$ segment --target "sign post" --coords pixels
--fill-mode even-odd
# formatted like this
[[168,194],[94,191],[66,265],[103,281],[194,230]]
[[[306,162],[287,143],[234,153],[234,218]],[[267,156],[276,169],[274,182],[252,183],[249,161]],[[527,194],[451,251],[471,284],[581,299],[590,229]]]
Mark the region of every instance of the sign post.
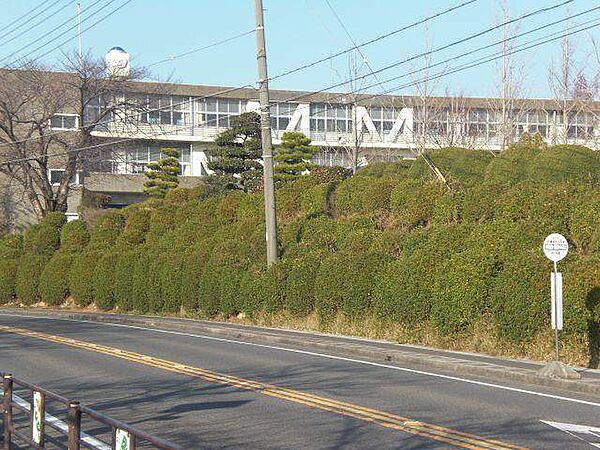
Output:
[[561,260],[565,258],[568,252],[569,248],[568,242],[565,237],[557,233],[552,233],[544,239],[543,249],[545,256],[552,261],[554,270],[551,274],[551,320],[554,333],[556,361],[560,360],[559,345],[559,331],[563,329],[563,306],[562,273],[558,272],[557,267],[557,263]]

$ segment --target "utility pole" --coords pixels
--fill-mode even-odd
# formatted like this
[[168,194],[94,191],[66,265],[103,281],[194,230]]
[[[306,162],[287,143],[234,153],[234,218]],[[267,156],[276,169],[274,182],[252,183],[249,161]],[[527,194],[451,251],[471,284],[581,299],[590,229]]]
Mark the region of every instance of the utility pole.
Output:
[[81,29],[81,4],[79,1],[77,4],[77,16],[78,28],[77,26],[78,32],[78,54],[80,62],[80,65],[83,58],[82,34]]
[[262,0],[254,0],[256,27],[257,57],[258,71],[259,76],[258,85],[258,89],[260,104],[261,131],[263,158],[263,175],[266,233],[267,261],[267,267],[276,262],[278,258],[277,247],[277,235],[276,212],[274,185],[274,168],[272,143],[270,121],[270,112],[268,82],[267,62],[264,29],[264,25],[263,4]]

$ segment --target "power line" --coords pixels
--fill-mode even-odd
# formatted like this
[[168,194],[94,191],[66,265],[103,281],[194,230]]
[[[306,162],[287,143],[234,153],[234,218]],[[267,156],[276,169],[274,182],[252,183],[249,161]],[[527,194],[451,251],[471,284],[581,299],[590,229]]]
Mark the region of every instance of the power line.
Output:
[[8,24],[1,28],[0,27],[0,32],[2,32],[13,25],[31,14],[41,7],[45,4],[49,2],[51,0],[44,0],[35,7],[15,19]]
[[[109,18],[115,14],[120,10],[132,2],[134,0],[127,0],[119,6],[114,9],[93,23],[82,30],[81,29],[81,33],[77,32],[75,37],[79,35],[84,33]],[[38,55],[36,59],[40,59],[56,50],[60,48],[67,43],[72,41],[73,35],[64,40],[56,46],[40,55]],[[97,12],[104,8],[104,7],[85,18],[80,22],[82,22],[88,19]],[[71,28],[76,28],[80,25],[78,24]],[[113,3],[111,2],[115,0],[111,0],[108,4]]]
[[[71,0],[70,2],[56,10],[49,15],[44,17],[33,25],[26,29],[22,31],[8,40],[0,43],[0,47],[4,46],[9,43],[12,42],[45,22],[53,17],[60,12],[67,8],[77,0]],[[0,37],[0,40],[15,31],[15,29],[10,32]],[[61,0],[57,0],[50,5],[47,9],[53,6]],[[46,9],[38,14],[39,15],[44,14],[42,13],[46,11]],[[29,22],[25,22],[21,25],[24,25]]]
[[[466,37],[442,46],[402,60],[393,63],[376,70],[371,75],[377,74],[406,63],[447,49],[475,39],[515,22],[535,15],[553,10],[573,2],[575,0],[566,0],[549,7],[545,7],[509,20]],[[338,83],[337,83],[316,91],[296,97],[295,100],[326,91],[338,87],[342,86],[350,82],[367,77],[368,75],[357,77]]]
[[[0,59],[0,64],[13,56],[30,47],[56,31],[67,25],[75,20],[77,16],[72,16],[44,34],[8,55]],[[52,42],[51,40],[20,58],[22,60],[28,56]],[[95,0],[92,4],[86,7],[82,12],[86,12],[104,0]],[[91,14],[88,18],[105,8],[117,0],[109,0],[109,2]],[[58,35],[54,40],[61,37],[69,31],[77,27],[77,25],[75,25]]]
[[295,68],[283,72],[270,78],[269,81],[274,80],[315,66],[326,61],[330,60],[348,53],[352,51],[356,48],[361,48],[382,40],[412,28],[416,27],[434,19],[474,3],[479,0],[469,0],[427,17],[392,31],[376,37],[363,43],[336,53],[332,55],[325,57],[319,59]]
[[255,33],[256,29],[252,29],[245,32],[237,34],[225,39],[191,50],[175,55],[163,59],[150,64],[145,67],[152,67],[158,65],[188,56],[192,54],[212,48],[235,40],[248,35]]
[[[515,40],[519,38],[556,25],[590,13],[595,11],[600,10],[600,6],[598,6],[553,22],[532,29],[501,40],[490,44],[485,45],[464,53],[446,59],[435,63],[427,68],[431,68],[443,65],[456,60],[496,46],[507,42],[511,40]],[[383,82],[372,84],[365,88],[368,89],[415,74],[424,70],[425,69],[415,69],[415,70],[387,79]],[[590,23],[595,19],[579,25],[584,25]],[[564,31],[560,31],[557,33],[564,33]]]

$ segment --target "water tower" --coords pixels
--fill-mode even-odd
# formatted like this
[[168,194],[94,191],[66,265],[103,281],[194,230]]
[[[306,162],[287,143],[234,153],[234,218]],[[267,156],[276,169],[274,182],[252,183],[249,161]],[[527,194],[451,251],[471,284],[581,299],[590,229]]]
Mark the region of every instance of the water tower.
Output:
[[130,63],[130,55],[125,50],[120,47],[114,47],[105,55],[105,60],[109,77],[121,77],[125,78],[129,77],[131,72]]

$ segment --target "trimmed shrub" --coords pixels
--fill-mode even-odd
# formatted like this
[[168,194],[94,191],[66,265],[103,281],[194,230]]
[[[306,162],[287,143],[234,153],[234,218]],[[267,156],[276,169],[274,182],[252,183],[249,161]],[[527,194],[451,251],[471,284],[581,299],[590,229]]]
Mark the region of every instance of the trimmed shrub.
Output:
[[571,211],[568,223],[568,228],[570,231],[570,236],[578,249],[586,254],[599,251],[600,247],[598,246],[600,235],[600,228],[598,224],[598,219],[600,216],[600,190],[594,189],[580,188],[571,200]]
[[514,342],[527,342],[537,334],[544,326],[549,325],[550,290],[549,265],[539,249],[524,252],[517,251],[503,263],[503,270],[493,282],[489,297],[490,308],[499,337]]
[[355,320],[364,317],[371,310],[375,286],[373,281],[389,260],[387,256],[371,252],[362,254],[336,253],[323,260],[315,281],[315,292],[316,308],[325,325],[338,311],[342,311],[347,317]]
[[390,201],[391,209],[397,222],[401,227],[409,229],[420,227],[427,226],[431,223],[435,207],[437,203],[447,192],[446,188],[440,183],[436,181],[429,182],[413,181],[401,182],[392,192]]
[[334,195],[335,214],[348,216],[357,215],[368,216],[377,216],[389,212],[390,206],[390,196],[392,191],[398,183],[398,179],[390,177],[382,178],[362,177],[356,176],[341,182]]
[[61,213],[50,213],[38,224],[32,226],[24,233],[23,246],[25,253],[36,253],[34,254],[50,257],[59,248],[60,244],[61,229],[65,221],[65,216]]
[[4,304],[14,300],[16,294],[15,290],[16,284],[16,279],[18,264],[18,260],[10,259],[0,259],[0,304]]
[[115,304],[119,311],[129,311],[146,312],[149,307],[147,299],[145,295],[146,289],[153,289],[149,284],[153,280],[147,274],[145,263],[147,261],[144,256],[142,248],[135,248],[133,249],[121,252],[116,261],[114,273],[114,286],[113,291]]
[[152,210],[150,208],[146,208],[142,206],[134,205],[138,207],[127,210],[127,219],[124,227],[119,237],[117,242],[127,245],[139,245],[145,243],[146,235],[150,228],[150,219]]
[[484,182],[491,185],[512,184],[523,182],[528,180],[532,162],[538,155],[542,151],[538,148],[534,148],[519,146],[513,146],[499,155],[490,162],[485,172]]
[[76,252],[80,252],[88,245],[90,237],[86,224],[83,220],[77,220],[69,221],[62,227],[61,234],[61,251]]
[[20,257],[23,253],[23,235],[19,234],[11,234],[0,237],[0,259],[16,259]]
[[326,216],[313,217],[305,220],[298,234],[299,238],[299,246],[302,251],[309,251],[313,250],[326,251],[335,251],[337,248],[338,237],[337,232],[338,222]]
[[435,299],[433,283],[444,261],[457,255],[471,231],[471,227],[464,225],[457,225],[448,227],[433,227],[427,231],[416,232],[403,236],[402,250],[399,258],[388,264],[375,281],[377,286],[376,293],[375,312],[381,320],[389,320],[409,325],[416,323],[421,323],[430,319],[432,305]]
[[102,252],[92,248],[88,248],[83,252],[78,255],[75,255],[70,268],[68,280],[69,290],[77,305],[83,307],[87,306],[94,302],[95,298],[94,285],[94,276],[95,268],[102,256]]
[[310,253],[289,262],[288,266],[289,270],[287,275],[285,287],[285,306],[291,313],[304,316],[310,313],[314,310],[315,300],[315,295],[314,291],[315,281],[324,255],[317,253]]
[[40,285],[40,277],[44,268],[48,261],[49,257],[33,253],[25,255],[20,259],[18,269],[17,269],[15,290],[18,301],[28,305],[38,303],[41,299],[39,287]]
[[598,186],[600,179],[600,155],[596,152],[586,147],[574,145],[555,145],[540,152],[530,165],[528,178],[530,182],[535,183],[549,184],[569,182],[582,184],[590,186]]
[[355,177],[364,177],[383,178],[388,177],[401,178],[403,179],[407,177],[410,168],[414,162],[413,160],[399,160],[401,161],[390,163],[372,163],[361,169],[355,174]]
[[[471,186],[479,184],[483,181],[485,170],[494,157],[488,151],[459,148],[446,148],[435,150],[428,150],[427,154],[446,178],[465,186]],[[432,170],[423,158],[417,158],[412,165],[409,171],[409,176],[414,179],[419,180],[435,180],[437,179]]]
[[99,260],[93,272],[93,291],[96,306],[102,310],[108,311],[115,307],[115,296],[114,294],[116,265],[121,256],[120,252],[115,251],[104,254]]
[[125,226],[126,220],[127,219],[124,213],[120,211],[113,210],[106,213],[98,219],[90,234],[90,245],[99,249],[107,249],[114,245]]
[[48,305],[54,306],[61,305],[69,295],[69,285],[67,281],[69,277],[70,268],[74,258],[73,254],[60,251],[55,253],[45,266],[41,274],[39,288],[41,300]]

